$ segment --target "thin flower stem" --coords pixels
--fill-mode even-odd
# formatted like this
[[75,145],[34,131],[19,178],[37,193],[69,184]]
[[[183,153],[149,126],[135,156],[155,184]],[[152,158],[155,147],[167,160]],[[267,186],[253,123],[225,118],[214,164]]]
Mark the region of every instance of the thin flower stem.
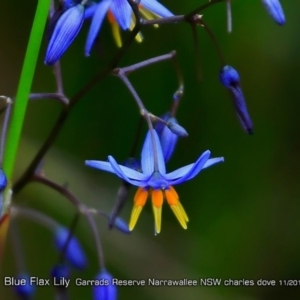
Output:
[[123,73],[123,69],[119,68],[114,70],[114,74],[116,74],[123,82],[125,84],[132,95],[138,106],[140,110],[140,114],[144,117],[148,125],[151,134],[151,138],[154,156],[154,171],[158,171],[159,170],[158,165],[158,160],[157,153],[156,149],[157,149],[156,141],[154,136],[153,127],[150,115],[136,91],[124,72]]
[[65,197],[76,207],[78,211],[83,211],[85,210],[85,206],[81,203],[77,197],[67,189],[64,187],[56,183],[45,177],[38,174],[34,174],[31,180],[34,182],[38,182],[43,184],[55,190],[59,193]]
[[57,61],[54,65],[54,75],[56,82],[57,90],[57,94],[61,94],[64,95],[63,81],[62,77],[62,73],[61,68],[60,61]]
[[218,3],[220,3],[228,0],[211,0],[211,1],[206,3],[206,4],[200,6],[194,10],[189,13],[185,15],[185,19],[188,20],[190,20],[193,16],[206,9]]
[[175,53],[177,52],[173,51],[172,52],[149,59],[146,60],[126,67],[122,67],[123,72],[127,75],[130,73],[142,68],[146,67],[152,64],[159,63],[159,62],[171,59],[177,54]]
[[196,73],[197,79],[200,83],[201,82],[203,77],[202,73],[201,60],[201,54],[200,49],[199,40],[197,32],[197,27],[196,29],[197,24],[193,23],[191,23],[192,34],[193,38],[195,55],[196,67]]
[[100,237],[98,231],[92,212],[91,212],[88,210],[86,210],[84,214],[87,219],[93,234],[96,246],[98,256],[99,268],[105,268],[105,262],[104,255],[101,243]]
[[26,270],[24,252],[23,246],[21,240],[21,239],[17,225],[15,222],[11,222],[10,227],[10,233],[9,237],[11,241],[12,245],[14,260],[14,261],[17,271],[18,276],[20,274]]
[[227,29],[228,33],[231,33],[232,31],[232,20],[231,5],[231,0],[226,0],[226,4],[227,20]]
[[[55,190],[64,196],[77,208],[77,212],[73,220],[72,224],[75,227],[78,221],[80,213],[84,214],[92,230],[96,244],[99,261],[100,266],[104,267],[105,264],[103,252],[101,245],[101,243],[95,222],[86,206],[80,202],[80,201],[77,197],[64,187],[42,176],[35,174],[32,179],[34,181],[39,182]],[[67,246],[72,236],[70,233],[75,231],[72,225],[70,229],[68,238],[66,244]]]
[[195,22],[195,20],[194,20],[198,13],[218,3],[223,2],[228,0],[211,0],[211,1],[203,5],[202,5],[190,12],[185,15],[179,15],[168,17],[150,20],[144,20],[143,25],[155,25],[175,23],[183,21],[191,22]]
[[[182,99],[184,88],[184,82],[182,72],[177,58],[176,51],[171,51],[170,53],[158,56],[126,67],[122,67],[122,72],[126,75],[139,69],[143,68],[152,64],[158,63],[162,61],[169,60],[171,59],[173,63],[177,76],[178,80],[178,84],[179,86],[173,97],[175,101],[174,102],[172,108],[172,113],[171,111],[172,116],[175,116],[181,97]],[[117,69],[113,72],[118,75],[120,69]],[[149,114],[152,119],[153,115]],[[157,118],[156,116],[153,117]]]
[[11,209],[11,213],[14,219],[15,218],[21,216],[21,217],[25,217],[38,223],[42,226],[46,226],[49,230],[55,230],[59,225],[55,220],[44,214],[38,211],[29,208],[18,206],[12,206]]
[[12,101],[11,98],[7,97],[6,96],[6,100],[7,106],[5,112],[3,123],[3,124],[0,141],[0,166],[2,166],[3,160],[3,156],[5,144],[7,130],[8,128],[9,119],[11,114]]
[[215,36],[212,31],[206,23],[201,19],[199,19],[198,22],[203,25],[203,27],[206,31],[211,39],[217,51],[221,65],[222,66],[226,65],[224,56]]
[[185,15],[178,15],[174,16],[162,18],[149,20],[144,20],[143,25],[157,25],[175,23],[182,21],[186,21],[186,19]]
[[29,95],[29,99],[32,100],[38,100],[51,99],[59,101],[61,104],[65,106],[69,104],[69,100],[64,94],[57,92],[59,93],[32,93]]

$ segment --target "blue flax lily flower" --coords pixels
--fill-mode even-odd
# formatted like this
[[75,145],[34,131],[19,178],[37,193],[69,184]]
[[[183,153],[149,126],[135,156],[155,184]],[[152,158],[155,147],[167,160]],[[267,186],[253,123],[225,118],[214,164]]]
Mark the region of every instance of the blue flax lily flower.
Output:
[[[103,0],[98,3],[87,8],[85,14],[85,18],[92,18],[91,24],[85,48],[85,52],[86,56],[89,56],[92,47],[100,29],[105,16],[107,14],[108,19],[111,24],[114,37],[118,46],[121,47],[122,46],[119,28],[120,26],[122,30],[133,29],[135,23],[135,19],[131,8],[127,1],[128,0]],[[139,9],[142,15],[147,19],[152,19],[162,17],[169,17],[174,15],[171,12],[156,0],[141,0],[139,5]],[[136,38],[139,41],[143,40],[141,34],[139,33]]]
[[161,231],[161,217],[163,200],[165,196],[167,201],[182,227],[186,230],[188,219],[187,215],[179,200],[179,198],[175,190],[172,186],[189,180],[195,177],[201,170],[224,160],[223,157],[210,159],[210,151],[205,151],[196,162],[178,169],[170,173],[166,173],[165,163],[161,146],[156,130],[148,131],[141,154],[141,165],[142,173],[118,164],[112,156],[108,156],[108,162],[90,160],[86,161],[86,165],[115,174],[122,179],[131,184],[139,187],[134,198],[134,203],[129,224],[130,231],[135,227],[136,223],[149,195],[151,195],[155,222],[155,232],[158,233]]
[[45,60],[45,65],[52,65],[57,62],[70,46],[79,33],[83,23],[84,19],[84,13],[85,7],[81,4],[73,6],[66,10],[60,17],[55,25],[54,29],[49,42],[47,49]]

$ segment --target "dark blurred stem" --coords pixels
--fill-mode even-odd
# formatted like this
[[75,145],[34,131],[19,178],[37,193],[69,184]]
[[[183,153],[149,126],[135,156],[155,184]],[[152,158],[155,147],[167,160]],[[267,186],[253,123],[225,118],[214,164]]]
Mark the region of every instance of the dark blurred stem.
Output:
[[43,176],[36,174],[35,173],[32,177],[31,181],[36,182],[38,182],[51,188],[55,190],[59,193],[65,197],[76,207],[78,211],[84,211],[85,209],[84,205],[80,202],[78,198],[65,187],[58,184],[54,182]]

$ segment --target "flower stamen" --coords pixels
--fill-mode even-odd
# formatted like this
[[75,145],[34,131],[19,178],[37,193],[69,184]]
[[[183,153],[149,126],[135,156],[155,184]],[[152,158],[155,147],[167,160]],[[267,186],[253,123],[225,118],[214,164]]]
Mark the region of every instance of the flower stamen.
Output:
[[129,225],[129,229],[131,232],[134,228],[136,224],[143,207],[144,207],[145,204],[148,196],[148,191],[141,187],[137,190],[137,191],[134,198],[134,205],[131,214]]
[[162,210],[163,198],[163,194],[161,190],[152,190],[152,206],[154,215],[155,225],[155,231],[156,233],[160,233],[161,229],[161,220]]
[[115,40],[118,47],[122,47],[122,42],[120,33],[120,29],[118,24],[115,18],[110,10],[109,10],[107,14],[108,19],[110,23],[111,23],[113,36]]
[[178,195],[175,189],[171,186],[170,185],[169,189],[165,190],[165,193],[166,199],[176,217],[181,225],[184,229],[187,229],[187,223],[189,220],[187,215],[184,209],[179,200],[179,199]]

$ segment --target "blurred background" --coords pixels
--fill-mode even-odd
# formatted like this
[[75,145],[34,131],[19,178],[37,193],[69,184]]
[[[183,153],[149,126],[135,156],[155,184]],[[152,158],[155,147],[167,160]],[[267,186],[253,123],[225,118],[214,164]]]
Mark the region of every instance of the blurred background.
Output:
[[[300,65],[299,4],[297,0],[281,1],[287,20],[285,27],[277,26],[267,13],[259,0],[232,0],[233,33],[227,34],[225,3],[218,4],[204,12],[204,19],[214,32],[228,63],[239,71],[242,85],[254,126],[254,134],[250,136],[243,132],[234,111],[229,93],[219,84],[218,76],[220,65],[216,50],[205,31],[199,27],[198,32],[203,80],[199,82],[196,77],[196,63],[191,28],[185,23],[162,25],[159,29],[143,27],[144,40],[141,44],[134,42],[120,63],[121,67],[176,50],[185,81],[185,92],[176,118],[189,133],[189,137],[180,140],[172,158],[167,167],[170,171],[195,161],[203,151],[209,149],[214,157],[225,156],[225,162],[208,169],[189,182],[176,187],[190,220],[187,231],[183,230],[166,203],[163,210],[162,232],[155,237],[151,205],[147,203],[133,232],[128,236],[107,228],[106,219],[97,218],[107,268],[114,277],[121,279],[199,279],[209,278],[258,280],[265,279],[278,281],[275,287],[242,286],[192,287],[119,287],[119,299],[289,299],[300,299],[300,288],[279,286],[279,280],[289,279],[300,280],[300,184],[299,97],[300,93],[299,76]],[[117,77],[109,76],[103,80],[78,103],[46,157],[44,167],[46,176],[60,184],[68,183],[68,187],[86,205],[109,212],[114,204],[120,180],[114,175],[84,167],[84,159],[106,160],[108,155],[113,155],[120,163],[126,159],[133,143],[139,118],[137,107],[127,89]],[[3,1],[1,5],[0,94],[14,97],[16,90],[37,1]],[[84,57],[84,45],[89,26],[88,22],[61,62],[66,95],[71,96],[101,69],[117,51],[107,19],[90,58]],[[172,103],[172,96],[177,88],[177,78],[171,61],[166,61],[135,72],[129,77],[148,109],[159,116],[165,113]],[[61,109],[59,102],[42,100],[29,103],[14,179],[22,174],[49,132]],[[46,278],[59,256],[53,245],[53,233],[28,219],[21,218],[15,221],[20,230],[20,238],[27,271],[30,275]],[[37,209],[66,226],[70,224],[75,211],[72,205],[57,193],[37,183],[31,183],[13,200],[18,204]],[[89,265],[86,271],[72,273],[72,281],[76,278],[93,279],[99,270],[94,240],[86,220],[82,217],[75,232],[88,257]],[[32,92],[54,92],[55,82],[52,69],[43,64],[46,47],[44,38]],[[3,285],[3,276],[14,276],[18,273],[11,243],[8,239],[3,263],[1,267],[0,300],[16,299],[12,289]],[[164,0],[163,4],[176,14],[186,13],[205,2],[200,0],[178,1]],[[91,287],[76,287],[72,284],[70,299],[92,299]],[[54,299],[54,287],[38,287],[34,299]],[[121,216],[127,221],[130,215],[135,188],[133,187]],[[144,134],[139,141],[138,158]],[[121,37],[129,36],[126,31]]]

